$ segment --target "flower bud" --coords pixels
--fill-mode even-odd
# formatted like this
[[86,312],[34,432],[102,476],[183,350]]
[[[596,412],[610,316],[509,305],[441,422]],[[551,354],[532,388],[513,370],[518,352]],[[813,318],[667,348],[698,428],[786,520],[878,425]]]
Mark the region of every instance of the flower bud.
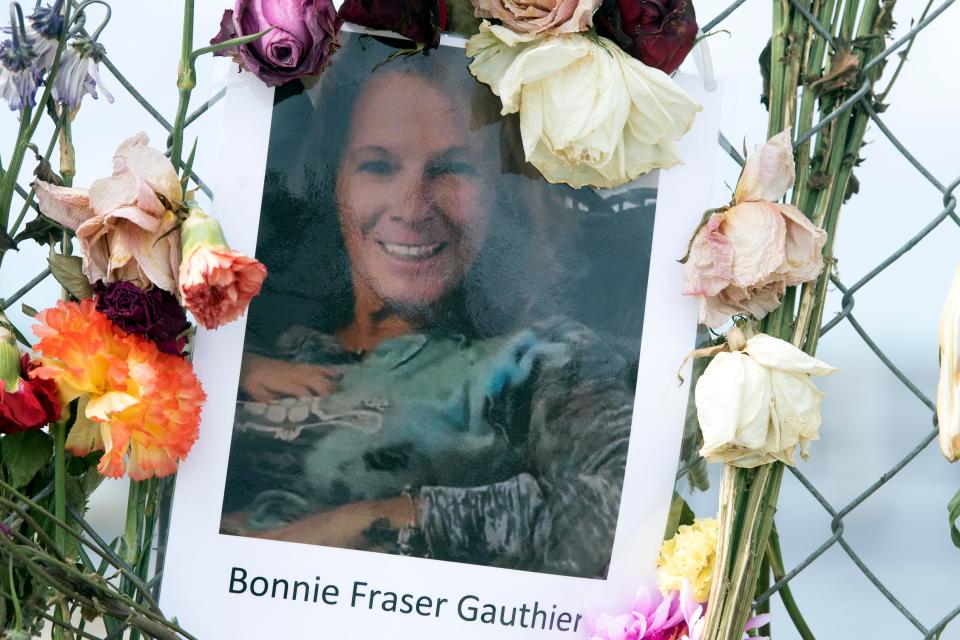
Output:
[[4,327],[0,327],[0,377],[4,381],[0,388],[0,432],[5,434],[40,428],[60,418],[61,410],[56,384],[49,380],[32,379],[31,372],[41,367],[39,363],[31,361],[29,355],[20,353],[13,333]]
[[0,327],[0,378],[3,381],[5,390],[9,393],[13,393],[18,389],[20,380],[20,352],[16,344],[15,335],[4,327]]
[[604,0],[595,17],[599,33],[617,42],[625,51],[645,64],[669,74],[677,69],[693,47],[698,29],[692,0]]

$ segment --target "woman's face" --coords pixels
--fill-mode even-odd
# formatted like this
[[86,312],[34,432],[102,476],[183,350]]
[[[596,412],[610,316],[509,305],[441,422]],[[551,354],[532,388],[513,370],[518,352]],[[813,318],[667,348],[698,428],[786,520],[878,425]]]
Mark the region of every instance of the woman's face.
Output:
[[492,163],[478,136],[469,134],[466,106],[460,108],[438,87],[419,76],[389,73],[373,77],[362,90],[356,103],[344,154],[339,168],[336,193],[339,219],[349,257],[358,305],[368,296],[375,305],[414,310],[429,307],[457,287],[480,253],[485,240],[493,197]]

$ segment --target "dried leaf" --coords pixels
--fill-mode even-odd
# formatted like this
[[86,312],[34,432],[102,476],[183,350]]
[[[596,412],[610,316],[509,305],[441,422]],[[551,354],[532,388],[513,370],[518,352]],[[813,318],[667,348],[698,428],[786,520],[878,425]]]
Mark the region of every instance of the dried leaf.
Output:
[[847,184],[844,196],[843,202],[845,203],[854,195],[859,192],[859,188],[860,184],[858,179],[855,175],[851,173]]
[[57,254],[53,254],[48,257],[48,261],[52,274],[56,279],[73,297],[80,299],[93,297],[93,290],[87,278],[82,272],[82,261],[80,257]]
[[835,52],[831,57],[830,71],[810,84],[810,88],[820,94],[841,91],[851,91],[857,89],[861,63],[861,59],[852,49],[849,43],[842,40],[837,40]]
[[815,189],[817,190],[822,189],[828,186],[830,182],[830,178],[825,172],[818,172],[810,176],[807,183],[810,189]]
[[59,186],[64,186],[64,183],[61,177],[53,170],[52,166],[48,160],[42,156],[36,156],[38,163],[33,172],[36,177],[46,182]]
[[30,239],[41,245],[46,244],[51,244],[59,239],[62,229],[59,225],[40,215],[38,215],[35,219],[31,220],[20,233],[19,232],[13,240],[18,244],[23,240]]
[[0,226],[0,252],[12,249],[14,250],[18,250],[16,240],[10,236],[6,229]]
[[762,92],[760,101],[765,106],[769,108],[768,96],[770,91],[771,77],[772,40],[768,40],[758,59],[762,80]]

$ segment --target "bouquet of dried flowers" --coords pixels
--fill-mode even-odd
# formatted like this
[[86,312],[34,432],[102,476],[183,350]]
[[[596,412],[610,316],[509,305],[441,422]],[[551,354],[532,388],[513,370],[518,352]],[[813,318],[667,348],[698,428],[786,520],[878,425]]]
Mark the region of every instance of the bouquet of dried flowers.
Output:
[[[187,457],[198,435],[205,394],[189,360],[193,323],[211,330],[242,315],[267,273],[262,264],[230,249],[218,222],[197,206],[192,156],[182,160],[183,136],[198,56],[254,41],[270,29],[194,51],[192,44],[193,0],[185,0],[178,108],[167,152],[152,147],[142,132],[118,143],[112,173],[83,188],[76,187],[72,128],[83,99],[111,98],[99,74],[106,50],[97,40],[110,19],[110,6],[102,0],[56,0],[51,4],[38,4],[28,16],[15,1],[0,52],[0,96],[20,122],[15,145],[0,173],[0,255],[26,241],[49,245],[47,268],[24,289],[3,301],[0,311],[0,524],[0,624],[5,638],[29,637],[51,622],[55,638],[75,633],[91,637],[86,622],[101,617],[108,633],[161,638],[192,637],[160,611],[148,570],[161,502],[180,461]],[[124,535],[109,543],[83,519],[89,497],[104,477],[117,478],[125,475],[131,478]],[[30,287],[51,274],[62,286],[61,300],[45,310],[22,309],[36,321],[31,329],[17,327],[4,313]],[[38,158],[29,193],[16,184],[31,149]],[[43,118],[51,119],[54,133],[48,143],[35,140]],[[95,7],[105,18],[91,33],[86,30],[88,14]],[[58,149],[59,167],[49,160]],[[23,201],[15,211],[15,195]]]

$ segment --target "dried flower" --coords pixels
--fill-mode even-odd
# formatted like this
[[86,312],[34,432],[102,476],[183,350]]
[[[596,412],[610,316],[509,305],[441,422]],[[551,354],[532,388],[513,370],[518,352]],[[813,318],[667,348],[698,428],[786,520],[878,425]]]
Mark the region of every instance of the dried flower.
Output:
[[40,428],[60,418],[61,407],[57,397],[57,386],[49,381],[31,378],[31,373],[41,365],[32,361],[28,355],[19,353],[14,335],[5,328],[0,327],[0,396],[0,433],[10,433]]
[[96,297],[96,309],[107,316],[113,323],[125,332],[138,334],[154,342],[161,352],[173,355],[181,355],[186,340],[180,335],[190,327],[182,307],[174,295],[157,287],[146,291],[129,282],[104,283],[98,280],[93,287]]
[[604,0],[596,17],[598,33],[615,41],[627,52],[645,64],[669,74],[674,72],[688,55],[694,44],[698,29],[693,3],[689,0]]
[[26,24],[26,34],[36,56],[35,65],[42,70],[47,70],[51,69],[63,28],[64,20],[58,1],[57,6],[41,5],[36,6],[33,13],[28,17]]
[[18,39],[14,33],[14,39],[0,43],[0,98],[7,101],[11,110],[21,110],[35,105],[35,94],[40,81],[40,72],[35,63],[36,59],[35,54],[29,43]]
[[506,27],[518,33],[531,34],[545,34],[576,33],[585,31],[591,27],[593,14],[600,5],[601,0],[472,0],[477,17],[499,20]]
[[735,193],[733,205],[714,212],[693,238],[685,266],[683,294],[700,298],[700,322],[712,327],[722,326],[734,315],[749,314],[758,320],[780,305],[780,299],[788,286],[795,286],[816,278],[823,269],[822,250],[826,242],[826,233],[815,225],[799,210],[792,206],[775,202],[792,186],[794,179],[793,158],[789,128],[773,138],[747,160]]
[[183,194],[179,179],[170,161],[159,151],[148,146],[147,135],[140,133],[122,143],[115,154],[113,176],[94,181],[89,190],[61,187],[39,180],[34,183],[41,211],[45,216],[75,231],[83,256],[83,271],[90,281],[129,281],[144,289],[153,285],[171,292],[177,292],[176,274],[180,260],[180,240],[175,228],[179,222],[170,207],[181,201]]
[[641,64],[604,38],[592,39],[579,33],[537,38],[484,22],[467,44],[467,55],[474,58],[469,69],[481,82],[487,83],[503,102],[502,114],[519,112],[523,146],[526,157],[550,182],[562,182],[578,188],[583,186],[614,187],[630,181],[651,170],[670,166],[680,161],[672,141],[679,139],[690,127],[700,107],[665,74]]
[[714,563],[719,532],[716,518],[701,518],[695,520],[693,524],[680,526],[672,538],[663,542],[657,564],[657,582],[662,594],[680,590],[685,582],[691,585],[694,599],[699,602],[706,602],[711,588]]
[[80,457],[96,450],[105,451],[97,468],[104,476],[119,477],[126,471],[134,481],[175,473],[178,460],[186,457],[198,435],[200,410],[206,396],[186,359],[161,353],[152,342],[134,334],[125,333],[112,324],[106,316],[96,310],[92,298],[77,303],[59,301],[56,306],[38,313],[34,331],[40,339],[34,347],[43,357],[43,365],[31,373],[34,377],[56,381],[63,404],[81,397],[79,414],[67,440],[67,449]]
[[179,271],[180,291],[184,304],[195,316],[199,324],[209,329],[214,329],[239,317],[246,309],[251,299],[258,294],[266,275],[266,267],[256,260],[229,249],[219,223],[199,209],[194,208],[182,228],[183,258]]
[[218,52],[214,55],[233,55],[242,67],[253,73],[268,86],[277,86],[299,77],[319,75],[339,46],[338,32],[342,23],[331,0],[236,0],[235,8],[224,12],[218,34],[211,40],[211,44],[257,33],[271,27],[274,29],[254,42]]
[[958,267],[941,314],[939,327],[940,349],[940,372],[937,399],[937,413],[940,447],[943,454],[950,462],[956,461],[960,455],[960,267]]
[[447,4],[445,0],[345,0],[339,10],[339,19],[373,29],[388,30],[399,34],[415,42],[431,47],[439,46],[441,32],[447,27],[448,17]]
[[739,467],[750,468],[780,460],[789,465],[795,465],[794,452],[799,444],[802,458],[807,459],[810,443],[819,438],[821,393],[809,377],[829,375],[837,369],[806,354],[789,343],[765,334],[758,334],[745,341],[741,330],[735,327],[727,335],[728,351],[717,354],[699,379],[695,391],[697,413],[704,441],[700,454],[710,462],[723,462]]
[[89,94],[94,98],[98,98],[97,87],[102,91],[106,100],[112,104],[114,98],[103,85],[99,71],[99,64],[105,54],[104,47],[89,38],[81,37],[72,41],[63,51],[59,68],[53,83],[52,95],[54,99],[64,104],[71,109],[79,108],[83,96]]

